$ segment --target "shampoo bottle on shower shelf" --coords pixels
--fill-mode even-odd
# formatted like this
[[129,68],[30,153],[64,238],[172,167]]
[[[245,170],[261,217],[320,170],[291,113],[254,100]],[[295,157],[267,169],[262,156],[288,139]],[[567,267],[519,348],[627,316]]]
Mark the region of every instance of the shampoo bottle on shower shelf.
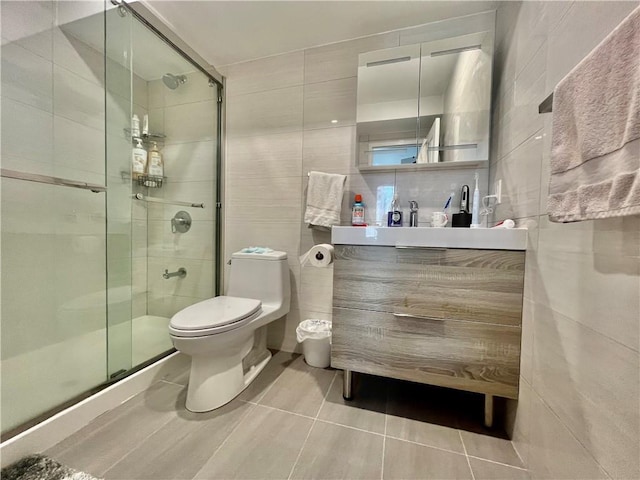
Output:
[[156,142],[152,142],[152,146],[149,152],[148,167],[148,175],[153,176],[162,177],[164,172],[163,171],[163,164],[162,155],[159,150]]
[[354,199],[354,203],[352,209],[352,226],[366,226],[365,221],[365,207],[362,202],[362,198],[361,194],[356,194]]
[[136,139],[136,145],[133,149],[132,154],[132,170],[134,180],[139,176],[144,174],[146,170],[147,164],[147,151],[145,150],[141,139]]
[[140,138],[140,120],[137,114],[134,114],[132,118],[131,127],[131,136],[134,138]]

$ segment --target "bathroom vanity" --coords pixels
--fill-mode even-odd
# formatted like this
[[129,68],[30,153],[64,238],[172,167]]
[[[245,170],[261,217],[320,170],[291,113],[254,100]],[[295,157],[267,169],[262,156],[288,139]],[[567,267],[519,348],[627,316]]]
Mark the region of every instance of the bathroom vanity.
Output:
[[351,398],[351,371],[359,372],[470,391],[485,394],[485,425],[493,424],[493,396],[517,398],[518,391],[526,235],[525,229],[499,230],[495,229],[350,227],[333,227],[332,242],[335,247],[333,302],[333,330],[331,366],[345,370],[343,396]]

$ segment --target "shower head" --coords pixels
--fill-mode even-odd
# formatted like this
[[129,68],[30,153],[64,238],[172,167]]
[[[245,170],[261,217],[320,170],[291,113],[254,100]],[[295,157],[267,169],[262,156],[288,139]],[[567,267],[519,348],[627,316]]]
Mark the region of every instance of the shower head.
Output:
[[174,75],[170,73],[166,73],[162,78],[165,85],[170,89],[174,90],[182,84],[186,83],[187,79],[185,75]]

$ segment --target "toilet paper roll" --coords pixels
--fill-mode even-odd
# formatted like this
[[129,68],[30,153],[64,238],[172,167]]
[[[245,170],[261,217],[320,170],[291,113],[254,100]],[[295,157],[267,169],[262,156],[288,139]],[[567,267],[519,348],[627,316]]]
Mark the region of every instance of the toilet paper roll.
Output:
[[332,264],[334,260],[334,247],[329,244],[320,244],[312,247],[310,250],[300,257],[300,262],[303,267],[308,263],[314,267],[325,268]]

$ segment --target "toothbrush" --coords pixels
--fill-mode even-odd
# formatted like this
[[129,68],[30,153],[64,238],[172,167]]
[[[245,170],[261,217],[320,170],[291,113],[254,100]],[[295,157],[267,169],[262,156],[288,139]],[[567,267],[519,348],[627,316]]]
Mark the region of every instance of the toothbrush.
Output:
[[452,200],[455,195],[454,191],[453,193],[452,191],[448,199],[443,208],[443,212],[447,212],[446,211],[450,204]]
[[475,187],[473,196],[472,217],[472,221],[470,227],[473,228],[480,228],[479,217],[479,211],[480,195],[478,183],[479,179],[479,172],[475,172]]

